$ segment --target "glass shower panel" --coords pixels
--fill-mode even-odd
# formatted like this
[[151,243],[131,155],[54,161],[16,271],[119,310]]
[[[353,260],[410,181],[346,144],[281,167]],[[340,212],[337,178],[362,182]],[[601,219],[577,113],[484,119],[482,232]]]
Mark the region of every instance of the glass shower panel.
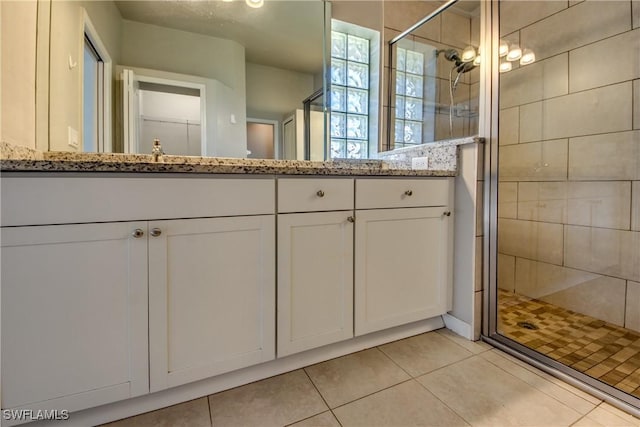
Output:
[[640,64],[640,22],[632,17],[632,1],[541,2],[500,1],[499,6],[501,47],[499,89],[497,276],[498,297],[497,330],[499,334],[528,348],[533,353],[571,368],[576,376],[606,390],[611,387],[630,403],[638,405],[640,393],[640,126],[638,116]]

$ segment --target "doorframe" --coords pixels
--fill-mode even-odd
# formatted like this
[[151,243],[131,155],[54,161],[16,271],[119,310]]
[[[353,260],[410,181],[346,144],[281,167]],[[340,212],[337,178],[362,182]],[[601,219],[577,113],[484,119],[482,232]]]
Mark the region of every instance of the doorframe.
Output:
[[[87,37],[102,60],[101,71],[102,77],[99,88],[98,99],[98,131],[97,152],[113,152],[112,127],[112,84],[113,62],[110,55],[85,9],[82,7],[81,21],[81,27],[83,31],[82,37],[80,37],[80,48],[79,52],[84,52],[85,36]],[[82,82],[80,92],[80,103],[83,107],[80,112],[82,128],[84,125],[84,83],[81,78]],[[84,56],[79,54],[79,62],[81,62],[81,72],[84,73]]]
[[274,159],[279,159],[282,151],[282,141],[280,141],[280,136],[279,127],[281,123],[279,120],[264,119],[256,118],[252,118],[246,117],[246,124],[253,123],[264,124],[268,124],[273,126],[274,136],[273,135],[274,147]]
[[[206,131],[207,127],[206,98],[206,85],[203,83],[198,83],[186,81],[176,80],[158,77],[154,77],[137,72],[133,69],[125,66],[124,69],[133,71],[134,77],[138,82],[158,84],[168,86],[181,87],[193,89],[198,89],[200,93],[200,110],[201,142],[201,156],[206,156],[207,135]],[[151,154],[149,153],[139,153],[139,137],[136,137],[135,148],[135,152],[138,154]],[[139,99],[136,94],[135,102],[139,102]],[[129,146],[129,150],[134,147]]]

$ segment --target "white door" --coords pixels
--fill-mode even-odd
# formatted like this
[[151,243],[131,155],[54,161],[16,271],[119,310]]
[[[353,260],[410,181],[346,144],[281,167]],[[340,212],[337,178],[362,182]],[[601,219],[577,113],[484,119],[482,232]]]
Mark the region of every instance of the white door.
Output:
[[205,378],[273,359],[275,355],[275,215],[159,221],[149,222],[150,373],[151,392]]
[[450,259],[451,237],[449,231],[451,218],[443,215],[446,208],[420,208],[361,210],[356,211],[355,266],[355,335],[360,335],[440,315],[446,313],[451,304],[451,274]]
[[347,220],[353,215],[352,211],[291,214],[278,215],[278,357],[283,356],[343,340],[353,337],[353,224]]
[[123,94],[122,98],[123,106],[123,144],[125,153],[138,153],[139,137],[139,101],[138,96],[139,84],[132,70],[125,69],[121,74],[122,86]]
[[[78,410],[148,393],[147,278],[146,222],[114,223],[2,228],[2,332],[2,408],[57,409]],[[137,239],[131,234],[139,230]]]

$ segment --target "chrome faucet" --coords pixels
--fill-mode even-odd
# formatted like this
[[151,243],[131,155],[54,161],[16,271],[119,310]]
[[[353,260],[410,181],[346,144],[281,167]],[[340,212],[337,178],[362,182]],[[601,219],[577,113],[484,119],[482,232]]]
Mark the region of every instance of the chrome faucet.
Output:
[[153,161],[156,162],[163,162],[163,157],[162,157],[164,153],[161,146],[160,141],[159,139],[154,139],[152,150]]

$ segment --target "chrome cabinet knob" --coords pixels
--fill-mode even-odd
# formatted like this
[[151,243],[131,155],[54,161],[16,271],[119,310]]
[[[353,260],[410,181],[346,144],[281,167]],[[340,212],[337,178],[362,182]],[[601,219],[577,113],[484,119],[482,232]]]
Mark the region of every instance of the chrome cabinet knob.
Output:
[[162,230],[159,228],[153,228],[150,233],[152,235],[150,236],[156,237],[160,236],[162,234]]
[[413,193],[412,190],[407,190],[403,193],[407,196],[412,196]]
[[447,211],[443,213],[443,217],[444,216],[450,217],[451,216],[451,212],[449,211]]
[[349,216],[347,219],[348,222],[353,223],[355,222],[355,218],[353,216]]
[[322,198],[323,196],[324,198],[325,194],[323,190],[318,190],[316,194],[317,196]]
[[144,236],[144,232],[142,229],[138,228],[132,232],[132,236],[135,238],[140,238]]

